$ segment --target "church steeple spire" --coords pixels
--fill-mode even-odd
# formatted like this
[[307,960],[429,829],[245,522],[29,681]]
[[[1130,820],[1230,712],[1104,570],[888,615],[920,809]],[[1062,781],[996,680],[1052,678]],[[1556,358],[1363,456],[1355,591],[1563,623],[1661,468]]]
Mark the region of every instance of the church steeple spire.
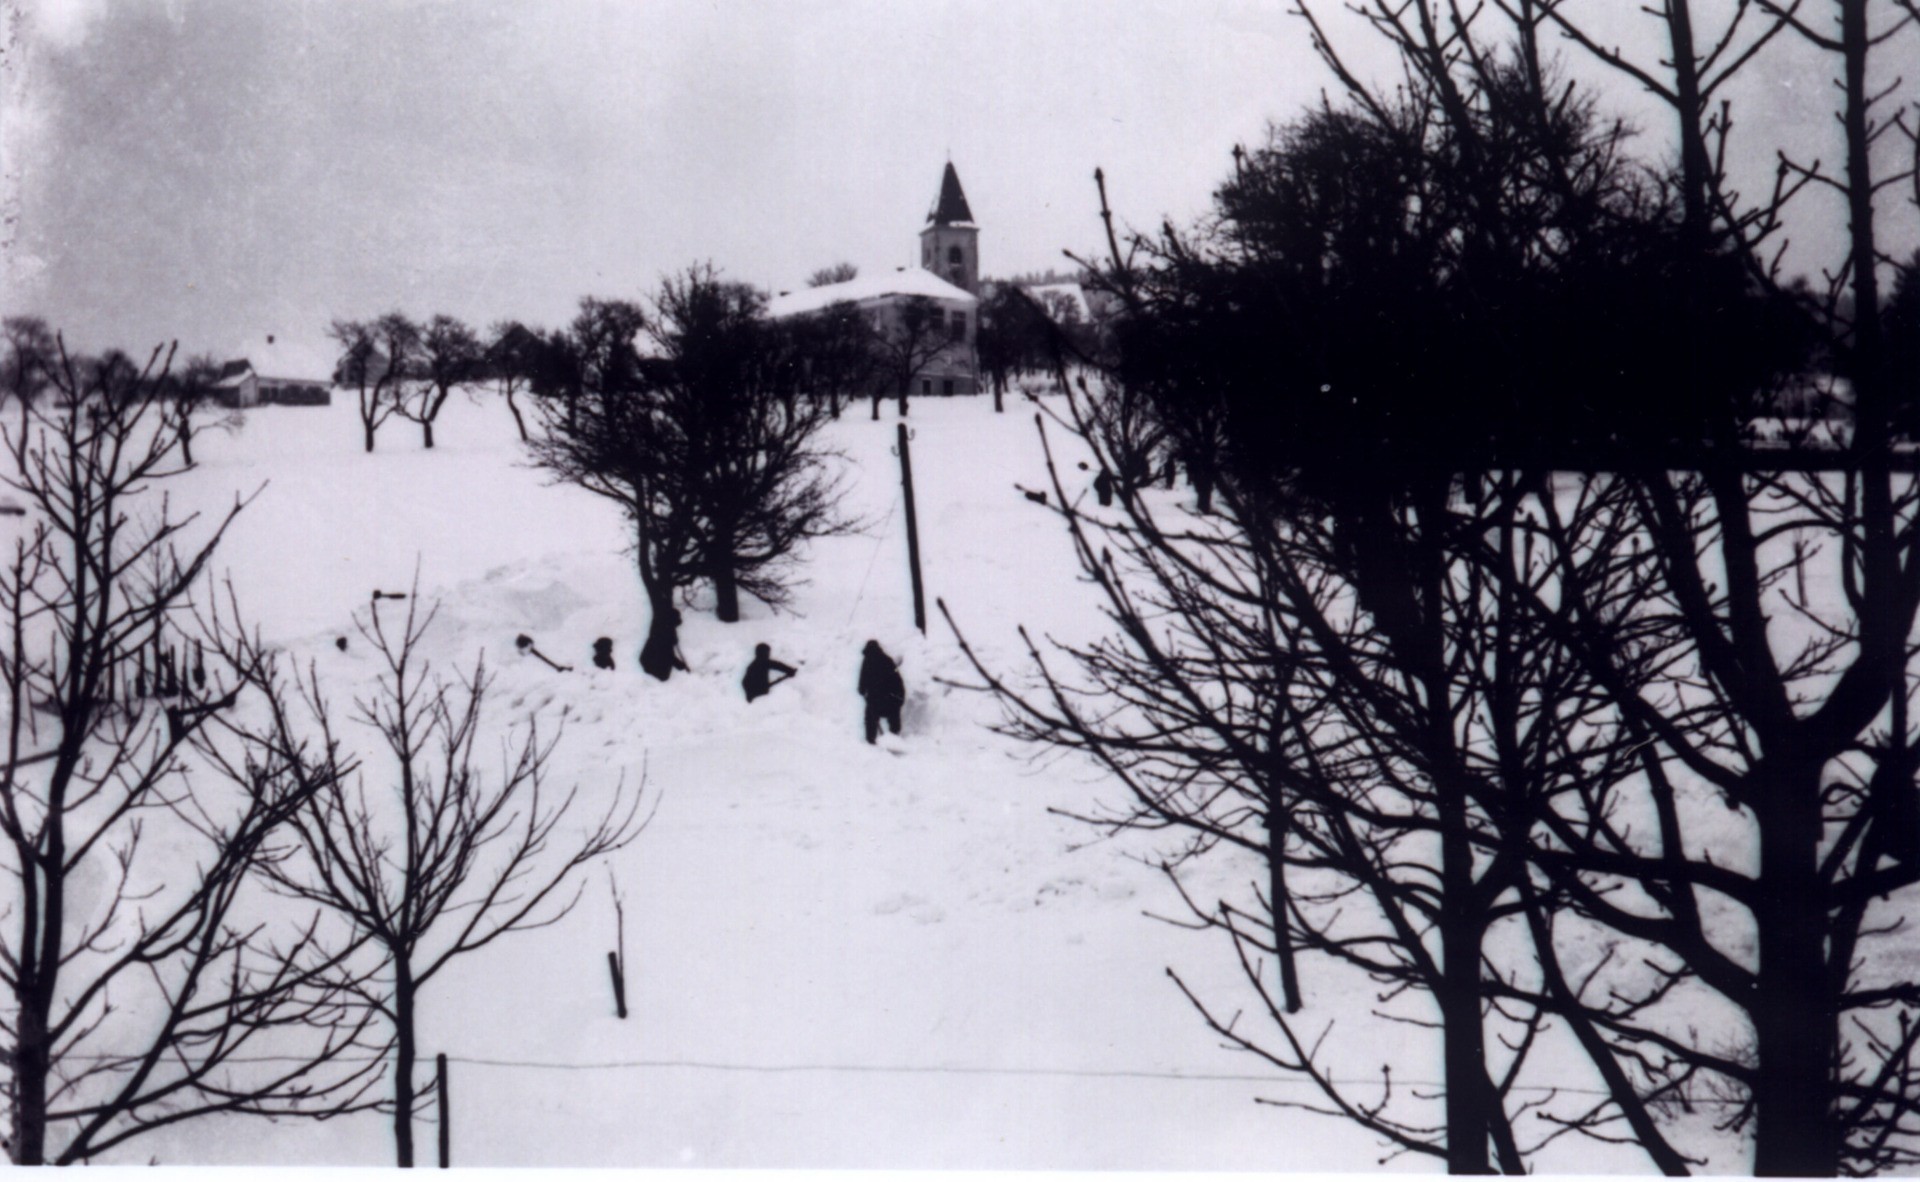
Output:
[[952,161],[948,161],[945,167],[940,190],[935,207],[928,217],[928,222],[936,226],[945,226],[959,224],[972,224],[973,217]]

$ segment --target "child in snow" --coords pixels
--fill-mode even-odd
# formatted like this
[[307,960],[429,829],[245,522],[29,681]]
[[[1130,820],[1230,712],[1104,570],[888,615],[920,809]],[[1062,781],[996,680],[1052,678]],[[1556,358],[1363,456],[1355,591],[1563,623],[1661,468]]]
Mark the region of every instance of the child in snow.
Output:
[[[770,646],[764,642],[755,646],[755,655],[741,680],[746,699],[749,703],[768,693],[771,686],[794,676],[796,672],[794,668],[771,658]],[[775,672],[786,675],[776,680],[770,678],[770,674]]]
[[905,697],[904,685],[895,661],[886,654],[877,641],[871,639],[865,644],[857,690],[865,700],[865,733],[868,744],[876,743],[880,722],[884,719],[894,735],[901,732],[901,711]]

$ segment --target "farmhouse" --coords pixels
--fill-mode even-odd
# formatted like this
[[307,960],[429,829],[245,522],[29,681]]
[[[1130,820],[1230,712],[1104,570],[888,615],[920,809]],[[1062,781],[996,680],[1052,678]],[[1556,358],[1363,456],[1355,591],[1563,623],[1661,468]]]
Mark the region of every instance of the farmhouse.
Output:
[[225,362],[215,383],[215,399],[224,405],[244,408],[259,405],[328,405],[331,400],[333,358],[326,348],[306,346],[270,334],[243,347],[240,357]]
[[[978,230],[952,162],[946,165],[939,194],[921,232],[921,265],[859,276],[847,281],[778,294],[769,304],[768,315],[781,318],[814,314],[837,304],[850,304],[862,310],[898,346],[913,331],[932,336],[925,361],[914,368],[912,392],[926,396],[977,393],[976,343],[979,281]],[[928,308],[935,314],[925,323],[916,323],[915,307]]]

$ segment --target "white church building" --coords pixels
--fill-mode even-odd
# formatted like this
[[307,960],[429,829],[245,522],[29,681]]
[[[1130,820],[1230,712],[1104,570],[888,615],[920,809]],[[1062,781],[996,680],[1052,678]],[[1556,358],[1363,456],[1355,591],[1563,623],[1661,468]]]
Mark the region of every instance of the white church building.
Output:
[[938,196],[921,232],[921,265],[856,276],[850,280],[778,294],[768,305],[768,314],[776,319],[810,314],[838,304],[852,304],[866,313],[882,331],[901,332],[901,308],[913,297],[926,297],[938,308],[948,343],[916,373],[912,393],[921,396],[977,393],[976,341],[979,298],[978,230],[954,166],[947,163]]

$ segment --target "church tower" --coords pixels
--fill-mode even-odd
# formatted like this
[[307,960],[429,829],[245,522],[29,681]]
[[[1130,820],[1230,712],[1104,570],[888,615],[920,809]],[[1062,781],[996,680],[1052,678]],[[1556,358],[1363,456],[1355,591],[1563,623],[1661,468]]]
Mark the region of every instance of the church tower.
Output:
[[979,267],[978,252],[978,231],[953,164],[949,161],[946,165],[938,198],[921,233],[922,268],[978,296]]

